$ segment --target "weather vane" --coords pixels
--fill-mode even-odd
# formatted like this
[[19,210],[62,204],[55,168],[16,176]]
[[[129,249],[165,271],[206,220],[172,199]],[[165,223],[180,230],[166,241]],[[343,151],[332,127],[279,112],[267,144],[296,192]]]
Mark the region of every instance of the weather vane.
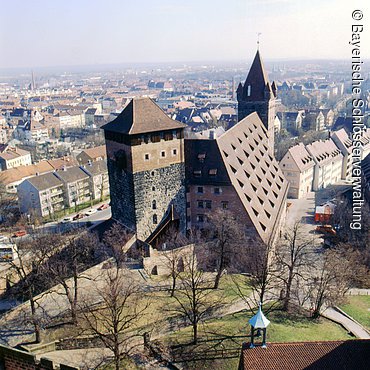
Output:
[[263,34],[259,32],[258,34],[257,32],[257,49],[259,50],[260,39],[260,35]]

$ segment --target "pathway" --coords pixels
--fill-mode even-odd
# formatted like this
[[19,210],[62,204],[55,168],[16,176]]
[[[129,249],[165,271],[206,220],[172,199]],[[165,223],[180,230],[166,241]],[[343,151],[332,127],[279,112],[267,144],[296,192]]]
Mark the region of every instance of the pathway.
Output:
[[362,326],[352,319],[351,320],[350,316],[341,312],[337,309],[333,307],[327,307],[321,314],[322,316],[341,324],[347,330],[352,333],[358,338],[363,339],[370,339],[370,335]]

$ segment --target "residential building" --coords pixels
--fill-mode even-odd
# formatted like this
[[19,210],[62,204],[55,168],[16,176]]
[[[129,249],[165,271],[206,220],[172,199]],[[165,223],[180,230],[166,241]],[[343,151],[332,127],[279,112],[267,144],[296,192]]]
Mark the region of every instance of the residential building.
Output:
[[338,130],[331,133],[331,137],[335,144],[340,149],[343,156],[341,179],[348,180],[352,177],[352,141],[348,135],[344,128]]
[[106,161],[101,161],[91,162],[86,165],[80,167],[85,172],[90,176],[90,187],[93,199],[98,199],[102,200],[109,195],[109,179],[107,165]]
[[240,121],[253,112],[257,112],[267,131],[268,141],[268,145],[272,154],[274,148],[274,126],[275,116],[276,92],[276,86],[274,82],[271,85],[268,80],[260,54],[258,49],[244,84],[240,83],[237,90],[238,112],[238,121]]
[[13,168],[26,165],[30,165],[32,163],[31,156],[30,152],[16,147],[12,147],[5,145],[0,150],[0,166],[2,171]]
[[342,168],[343,156],[339,148],[337,147],[332,139],[328,139],[324,141],[321,140],[313,142],[312,144],[306,145],[306,149],[313,158],[315,165],[314,169],[313,190],[315,191],[319,189],[324,188],[339,181],[342,175]]
[[85,126],[85,115],[82,113],[78,111],[63,111],[56,114],[55,117],[58,119],[59,123],[61,129],[70,128],[80,128]]
[[90,182],[89,175],[80,168],[76,166],[77,167],[65,168],[60,171],[56,171],[55,174],[62,182],[64,187],[64,195],[65,203],[67,207],[75,207],[75,206],[92,200],[90,189]]
[[280,167],[285,177],[290,184],[288,194],[290,198],[300,199],[306,197],[312,190],[312,186],[314,175],[315,162],[305,147],[303,143],[296,145],[289,149],[280,162]]
[[107,159],[106,147],[107,146],[103,145],[101,146],[95,147],[83,150],[83,151],[76,156],[76,158],[79,164],[82,165],[88,164],[90,162],[105,160]]
[[37,176],[24,180],[20,185],[19,183],[17,190],[20,212],[23,214],[31,214],[34,212],[42,217],[46,217],[50,216],[56,212],[64,209],[65,205],[63,196],[64,190],[63,182],[53,173],[48,173]]

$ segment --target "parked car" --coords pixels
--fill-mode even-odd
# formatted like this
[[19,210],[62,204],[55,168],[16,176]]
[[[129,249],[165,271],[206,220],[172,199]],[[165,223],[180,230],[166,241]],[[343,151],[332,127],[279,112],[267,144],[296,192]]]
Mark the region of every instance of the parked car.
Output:
[[103,204],[96,209],[99,211],[104,210],[110,207],[109,206],[108,204]]
[[27,235],[27,234],[26,230],[20,230],[16,232],[15,232],[12,237],[14,238],[21,237]]
[[72,221],[73,221],[73,217],[69,216],[68,216],[64,218],[63,219],[61,222],[62,223],[68,223]]
[[81,213],[79,213],[74,216],[73,217],[73,221],[79,220],[80,219],[84,217],[85,216]]
[[85,213],[86,216],[89,216],[97,212],[97,211],[98,210],[93,208],[91,209],[86,212]]
[[320,225],[316,227],[316,231],[318,232],[327,233],[332,235],[336,235],[336,232],[331,225]]

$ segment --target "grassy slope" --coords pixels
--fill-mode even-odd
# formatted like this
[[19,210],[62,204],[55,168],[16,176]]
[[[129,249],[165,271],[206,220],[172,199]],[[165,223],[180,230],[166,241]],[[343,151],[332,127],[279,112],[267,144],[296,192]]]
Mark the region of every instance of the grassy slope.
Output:
[[351,316],[361,324],[369,330],[370,330],[370,296],[352,296],[348,298],[348,302],[340,306],[341,309]]

